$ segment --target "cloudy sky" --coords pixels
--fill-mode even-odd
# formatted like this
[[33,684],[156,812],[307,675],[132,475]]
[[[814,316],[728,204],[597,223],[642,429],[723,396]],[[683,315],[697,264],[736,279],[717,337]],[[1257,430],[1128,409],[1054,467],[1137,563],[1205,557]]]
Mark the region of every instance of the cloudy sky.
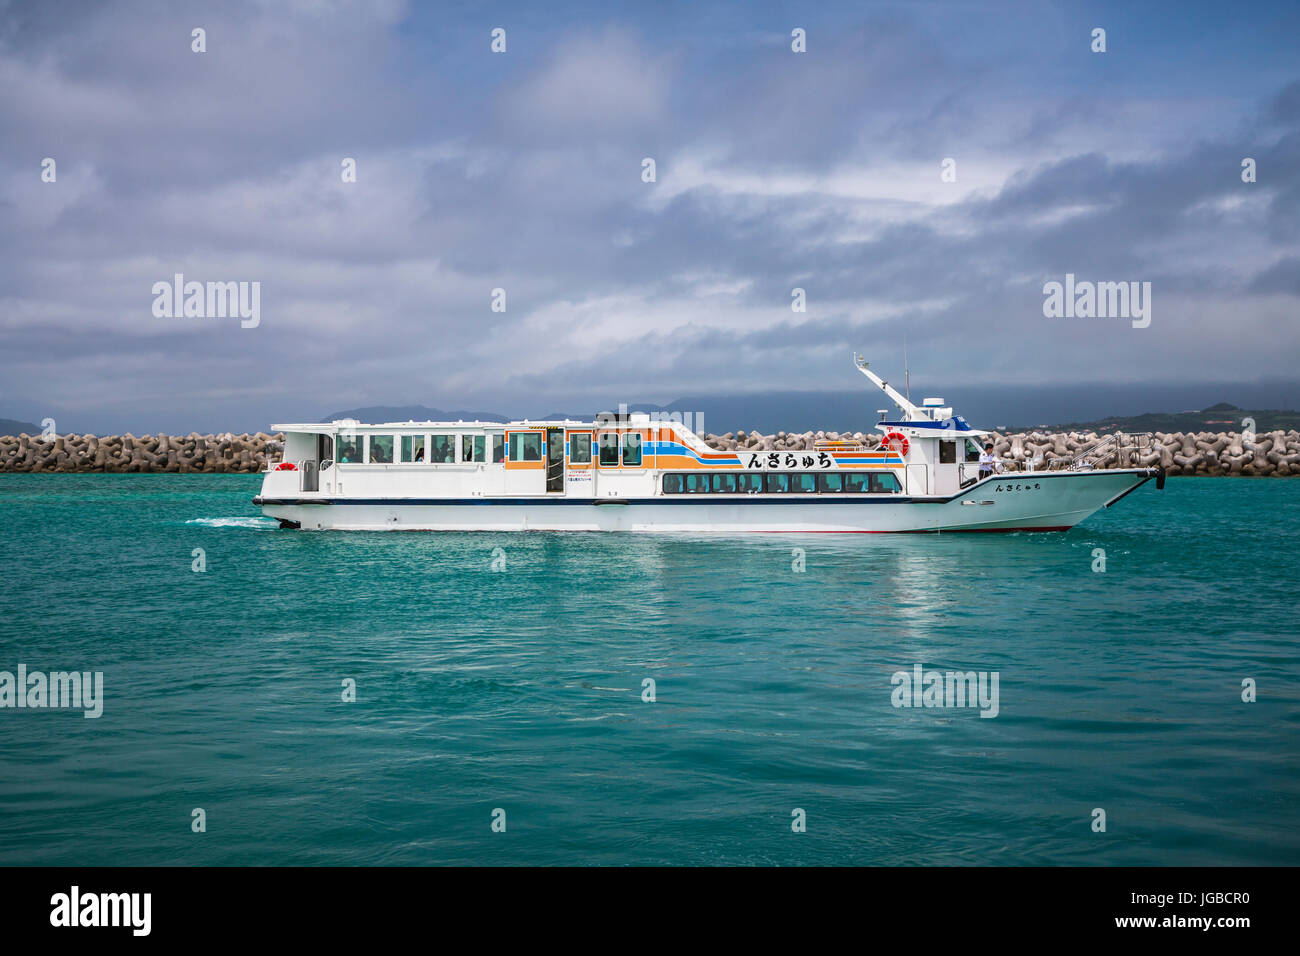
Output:
[[[670,401],[683,394],[854,387],[853,349],[898,378],[905,334],[915,382],[1028,384],[1300,378],[1300,8],[1295,4],[857,3],[421,3],[396,0],[294,0],[210,3],[0,0],[0,416],[58,420],[61,430],[241,430],[376,403],[528,411]],[[1085,280],[1152,282],[1152,322],[1043,317],[1043,284],[1070,272]],[[155,317],[152,286],[180,272],[189,280],[261,282],[261,324],[243,329],[237,319]],[[1243,158],[1256,160],[1257,183],[1242,182]],[[806,290],[807,312],[791,311],[793,288]],[[192,52],[193,28],[206,30],[206,53]],[[791,51],[793,29],[806,30],[806,53]],[[342,182],[343,159],[356,160],[356,183]],[[1096,27],[1106,29],[1106,53],[1091,52]],[[506,52],[491,51],[493,29],[505,29]],[[490,309],[495,288],[506,290],[506,312]],[[655,159],[656,182],[643,182],[643,158]],[[44,158],[56,160],[56,181],[42,181]],[[942,181],[943,159],[955,160],[956,182]]]

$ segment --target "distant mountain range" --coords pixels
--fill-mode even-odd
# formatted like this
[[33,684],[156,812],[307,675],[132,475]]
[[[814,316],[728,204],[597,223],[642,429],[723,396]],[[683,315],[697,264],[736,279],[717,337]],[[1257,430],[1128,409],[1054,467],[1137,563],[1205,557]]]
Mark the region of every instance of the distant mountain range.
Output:
[[40,426],[29,422],[5,418],[0,418],[0,435],[6,435],[15,436],[23,434],[34,435],[39,434],[42,430]]
[[[1257,431],[1293,427],[1299,414],[1289,410],[1300,406],[1300,381],[1053,384],[1022,384],[1009,380],[936,389],[919,382],[911,391],[913,401],[937,395],[975,427],[1002,431],[1062,427],[1124,428],[1132,431],[1228,429],[1235,418],[1254,417]],[[865,386],[850,390],[688,395],[668,404],[640,403],[628,405],[628,411],[691,413],[693,426],[703,417],[702,431],[718,433],[744,431],[869,430],[879,418],[876,410],[887,407],[891,417],[895,411],[882,393]],[[21,402],[10,411],[57,419],[59,433],[92,431],[98,434],[260,431],[290,414],[295,421],[310,421],[318,417],[310,408],[276,409],[256,404],[196,409],[162,406],[151,412],[127,416],[88,411],[81,415],[50,402]],[[513,400],[491,409],[440,408],[421,405],[373,406],[333,412],[319,419],[354,418],[365,422],[443,420],[592,419],[597,412],[617,410],[617,403],[565,402],[542,398],[546,405]],[[31,421],[0,419],[0,434],[39,433],[40,427]]]
[[1300,429],[1300,412],[1283,410],[1245,410],[1225,402],[1214,405],[1200,411],[1190,411],[1175,413],[1146,413],[1136,416],[1116,417],[1083,423],[1066,423],[1053,427],[1058,431],[1097,431],[1154,432],[1235,431],[1243,429],[1243,419],[1249,418],[1254,421],[1254,430],[1258,432]]

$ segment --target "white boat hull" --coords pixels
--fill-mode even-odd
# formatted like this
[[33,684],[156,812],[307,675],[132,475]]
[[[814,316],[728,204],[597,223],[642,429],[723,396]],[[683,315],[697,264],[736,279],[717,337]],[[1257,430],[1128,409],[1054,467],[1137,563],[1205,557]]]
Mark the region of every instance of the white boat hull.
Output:
[[596,499],[563,495],[442,499],[416,498],[355,498],[305,494],[292,497],[255,499],[266,515],[304,529],[336,530],[519,531],[588,531],[691,533],[855,533],[1065,531],[1157,475],[1155,468],[1070,472],[1015,473],[987,478],[951,497],[814,495],[798,496],[695,495]]

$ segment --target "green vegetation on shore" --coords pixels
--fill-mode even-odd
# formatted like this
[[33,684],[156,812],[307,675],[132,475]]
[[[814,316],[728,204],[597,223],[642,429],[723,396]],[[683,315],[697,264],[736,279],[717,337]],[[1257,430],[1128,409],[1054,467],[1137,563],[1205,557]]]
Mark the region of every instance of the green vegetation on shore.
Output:
[[[1134,433],[1155,432],[1229,432],[1241,430],[1243,419],[1253,418],[1255,432],[1300,430],[1300,410],[1244,410],[1224,401],[1200,411],[1187,411],[1174,413],[1156,412],[1130,416],[1116,416],[1089,422],[1073,422],[1050,425],[1046,429],[1055,432],[1080,431],[1110,432],[1115,430]],[[1040,425],[1014,427],[1007,431],[1042,429]]]

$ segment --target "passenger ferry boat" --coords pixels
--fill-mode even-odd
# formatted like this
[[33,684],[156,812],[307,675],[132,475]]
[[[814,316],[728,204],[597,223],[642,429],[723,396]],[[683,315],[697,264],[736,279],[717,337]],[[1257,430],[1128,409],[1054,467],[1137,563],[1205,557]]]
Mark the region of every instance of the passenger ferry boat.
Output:
[[716,451],[683,424],[639,414],[597,417],[595,421],[444,422],[275,424],[286,435],[283,461],[269,467],[254,503],[287,528],[361,530],[867,533],[977,531],[1064,531],[1153,478],[1163,487],[1164,470],[1152,467],[1098,468],[1086,453],[1055,470],[979,474],[982,432],[934,398],[916,406],[855,357],[855,366],[897,405],[901,416],[874,425],[884,436],[878,448],[855,442],[820,442],[806,451]]

